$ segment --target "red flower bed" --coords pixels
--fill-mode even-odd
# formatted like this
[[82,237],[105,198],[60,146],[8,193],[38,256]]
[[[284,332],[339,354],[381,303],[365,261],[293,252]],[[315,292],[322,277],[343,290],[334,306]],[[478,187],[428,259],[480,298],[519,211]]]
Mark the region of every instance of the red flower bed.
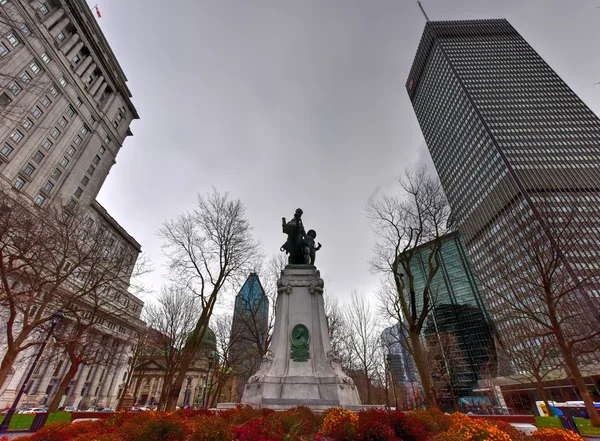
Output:
[[584,441],[581,437],[571,432],[554,429],[540,430],[529,436],[523,434],[506,422],[471,418],[461,414],[446,415],[436,410],[421,410],[408,413],[372,408],[357,413],[337,408],[330,409],[320,416],[304,406],[281,412],[266,409],[260,410],[240,406],[236,408],[217,412],[207,411],[181,410],[173,413],[164,412],[118,413],[107,420],[75,423],[60,422],[47,425],[32,436],[17,438],[18,441],[103,441]]

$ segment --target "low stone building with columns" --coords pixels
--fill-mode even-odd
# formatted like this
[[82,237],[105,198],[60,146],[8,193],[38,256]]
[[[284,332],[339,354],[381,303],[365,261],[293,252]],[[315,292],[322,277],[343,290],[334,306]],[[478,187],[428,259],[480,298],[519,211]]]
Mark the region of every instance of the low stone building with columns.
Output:
[[[207,394],[213,390],[212,380],[213,382],[214,357],[218,357],[216,343],[216,337],[213,331],[209,327],[200,346],[197,351],[197,355],[189,368],[176,406],[201,408],[207,400]],[[129,389],[133,396],[135,406],[155,406],[160,405],[163,394],[164,377],[165,373],[164,359],[159,352],[150,347],[148,354],[144,355],[134,370],[132,385]],[[229,390],[229,400],[232,394]]]
[[[0,0],[0,182],[33,207],[59,203],[67,209],[81,208],[87,210],[90,219],[107,229],[114,239],[114,247],[127,252],[131,257],[132,268],[141,250],[140,244],[96,201],[97,195],[116,160],[126,138],[132,135],[130,128],[131,121],[139,118],[126,83],[127,79],[85,0]],[[121,286],[112,292],[114,306],[125,312],[106,320],[99,329],[105,339],[108,361],[103,365],[82,365],[64,397],[63,404],[82,407],[97,406],[114,407],[127,372],[128,355],[133,335],[142,324],[140,318],[143,302],[128,292],[128,286]],[[67,358],[49,346],[26,389],[27,393],[20,406],[45,404],[51,398],[70,363]],[[11,375],[0,391],[0,408],[9,406],[32,360],[32,354],[26,352],[20,355]]]

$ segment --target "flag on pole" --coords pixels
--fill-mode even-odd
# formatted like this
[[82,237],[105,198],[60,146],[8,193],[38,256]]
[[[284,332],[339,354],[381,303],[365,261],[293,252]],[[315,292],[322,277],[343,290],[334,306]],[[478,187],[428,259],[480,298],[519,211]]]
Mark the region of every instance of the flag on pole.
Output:
[[101,18],[101,14],[97,6],[96,7],[96,12],[98,17]]

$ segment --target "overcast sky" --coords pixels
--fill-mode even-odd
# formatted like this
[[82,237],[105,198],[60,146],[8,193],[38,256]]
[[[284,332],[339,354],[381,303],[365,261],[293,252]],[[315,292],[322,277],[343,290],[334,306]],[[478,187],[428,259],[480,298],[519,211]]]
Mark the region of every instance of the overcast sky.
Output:
[[[127,139],[98,199],[141,245],[154,262],[155,271],[146,281],[157,290],[165,277],[157,231],[163,221],[194,207],[197,193],[206,194],[214,186],[244,201],[256,236],[262,241],[266,254],[276,253],[285,238],[280,227],[282,217],[290,218],[297,207],[303,208],[305,227],[315,229],[323,246],[316,260],[328,290],[344,300],[353,288],[368,295],[375,293],[378,281],[367,269],[374,241],[363,209],[370,195],[393,188],[394,180],[405,167],[431,161],[404,86],[424,25],[424,19],[413,0],[213,0],[209,1],[189,0],[90,0],[91,7],[97,3],[103,17],[98,20],[126,75],[140,119],[132,124],[133,137]],[[600,0],[422,0],[431,20],[506,18],[598,115],[600,106],[600,58]]]

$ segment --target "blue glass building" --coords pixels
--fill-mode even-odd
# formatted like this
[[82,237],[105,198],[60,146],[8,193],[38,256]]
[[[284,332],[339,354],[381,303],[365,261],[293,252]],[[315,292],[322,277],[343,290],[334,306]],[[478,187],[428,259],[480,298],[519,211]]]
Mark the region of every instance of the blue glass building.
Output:
[[[482,376],[494,375],[497,368],[497,356],[495,331],[486,306],[479,283],[472,270],[468,254],[457,231],[443,237],[440,253],[440,267],[431,284],[432,296],[432,308],[427,317],[424,328],[423,337],[426,342],[430,367],[441,407],[454,407],[473,402],[472,394]],[[412,272],[415,278],[415,292],[423,292],[431,246],[424,244],[415,250],[411,263]],[[419,296],[417,296],[417,305],[420,310]]]

